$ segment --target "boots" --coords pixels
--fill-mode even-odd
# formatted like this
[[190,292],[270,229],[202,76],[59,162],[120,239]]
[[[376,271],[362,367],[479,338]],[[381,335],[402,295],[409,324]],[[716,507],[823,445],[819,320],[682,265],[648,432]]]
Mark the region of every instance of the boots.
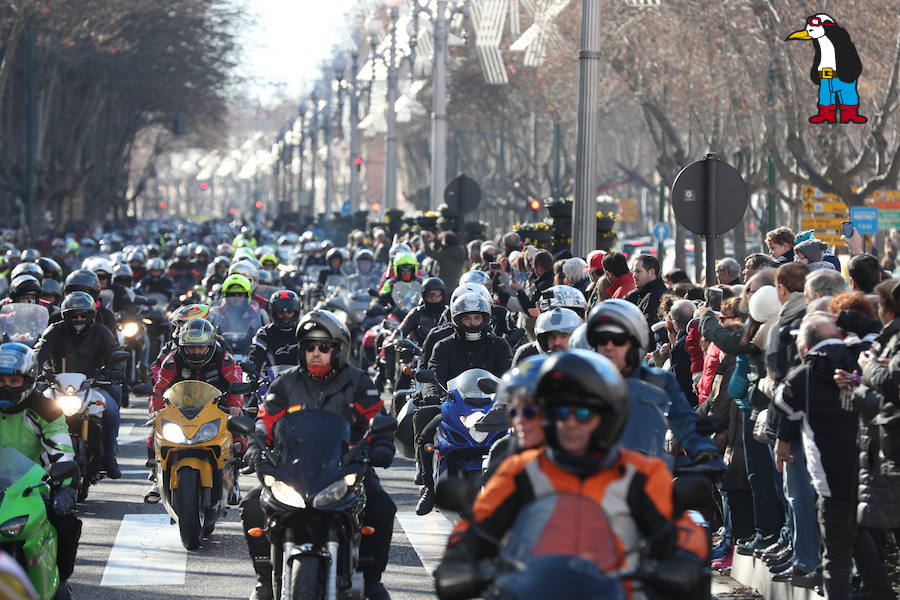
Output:
[[837,104],[829,105],[823,105],[819,104],[818,107],[819,110],[818,114],[810,117],[809,122],[813,124],[828,123],[837,123],[837,118],[836,114],[837,110]]
[[846,105],[841,105],[840,110],[841,115],[840,122],[845,124],[848,123],[864,124],[868,121],[867,117],[858,114],[858,105],[854,105],[850,106]]
[[422,490],[421,496],[416,509],[416,514],[419,516],[423,516],[432,512],[435,504],[435,499],[434,494],[429,487],[425,486]]
[[255,589],[250,595],[249,600],[273,600],[274,596],[272,586],[272,574],[271,569],[266,572],[256,574],[257,581]]

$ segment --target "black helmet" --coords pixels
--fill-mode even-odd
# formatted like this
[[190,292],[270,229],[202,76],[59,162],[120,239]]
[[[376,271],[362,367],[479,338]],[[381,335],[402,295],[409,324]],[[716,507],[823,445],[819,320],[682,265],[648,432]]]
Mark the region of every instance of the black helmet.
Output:
[[98,275],[92,271],[87,269],[78,269],[69,274],[65,281],[64,291],[67,295],[75,291],[85,292],[91,295],[94,299],[98,298],[101,290]]
[[80,333],[90,326],[95,321],[97,312],[96,301],[88,293],[80,291],[76,291],[67,294],[61,306],[61,312],[63,320],[75,333]]
[[[423,304],[432,312],[440,312],[447,304],[447,299],[446,288],[443,280],[437,277],[430,277],[425,279],[422,285],[421,294]],[[426,298],[427,293],[432,291],[439,291],[443,292],[441,300],[437,302],[428,302]]]
[[331,248],[326,254],[326,260],[330,265],[331,258],[339,258],[343,264],[344,256],[339,248]]
[[11,283],[9,289],[9,297],[15,302],[19,302],[22,297],[28,295],[33,295],[36,301],[40,297],[41,291],[41,284],[39,280],[31,275],[25,274],[14,278]]
[[37,260],[36,264],[41,267],[44,276],[43,279],[50,279],[61,282],[63,278],[63,274],[62,269],[58,262],[48,257],[42,257]]
[[530,356],[522,360],[514,367],[504,374],[498,387],[495,396],[496,404],[510,404],[517,396],[533,402],[540,369],[549,356],[545,354],[539,354]]
[[545,423],[545,434],[551,447],[558,447],[554,420],[551,415],[554,408],[571,405],[589,408],[601,415],[601,423],[591,437],[591,450],[607,452],[618,443],[628,418],[628,389],[624,380],[615,367],[608,359],[594,352],[583,350],[572,350],[552,354],[543,364],[539,372],[535,392],[539,404],[549,417]]
[[44,279],[41,284],[41,296],[43,299],[48,301],[55,306],[61,302],[63,295],[62,286],[60,282],[53,279]]
[[[299,320],[299,297],[293,290],[279,290],[271,294],[269,301],[269,311],[276,326],[283,330],[293,330]],[[283,319],[278,316],[278,311],[294,311],[294,316],[288,319]]]
[[[187,365],[195,369],[202,367],[210,361],[215,353],[216,341],[215,329],[210,322],[202,318],[195,318],[190,320],[181,327],[178,334],[178,341],[179,353]],[[207,349],[201,354],[193,354],[184,349],[188,347],[204,347]]]
[[[310,340],[320,340],[333,343],[336,347],[332,354],[332,368],[337,370],[343,367],[349,360],[351,340],[349,331],[344,323],[332,312],[325,310],[313,310],[305,315],[298,323],[295,334],[299,345]],[[305,366],[305,353],[302,347],[297,350],[301,365]]]
[[33,350],[26,345],[13,342],[0,345],[0,375],[22,376],[24,380],[22,385],[13,387],[9,386],[0,387],[0,412],[9,414],[21,412],[25,407],[25,403],[34,389],[37,377],[37,363]]
[[29,262],[24,262],[17,265],[10,273],[10,280],[13,280],[22,275],[28,275],[33,277],[39,281],[43,280],[44,276],[43,269],[37,264]]

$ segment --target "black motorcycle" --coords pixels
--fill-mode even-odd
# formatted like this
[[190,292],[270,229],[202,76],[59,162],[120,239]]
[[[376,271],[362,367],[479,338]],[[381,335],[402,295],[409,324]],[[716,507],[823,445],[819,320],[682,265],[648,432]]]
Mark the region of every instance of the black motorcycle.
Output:
[[[371,437],[390,433],[396,428],[396,419],[381,414],[373,418],[361,442],[351,448],[349,423],[334,412],[313,409],[287,413],[274,427],[274,450],[265,449],[257,473],[263,485],[260,501],[268,521],[267,534],[272,544],[273,584],[275,598],[310,599],[363,598],[363,577],[359,569],[359,548],[364,529],[359,521],[366,502],[363,481],[369,468],[367,453]],[[228,428],[239,435],[256,436],[252,420],[246,417],[231,417]],[[264,440],[256,438],[260,448],[266,448]]]

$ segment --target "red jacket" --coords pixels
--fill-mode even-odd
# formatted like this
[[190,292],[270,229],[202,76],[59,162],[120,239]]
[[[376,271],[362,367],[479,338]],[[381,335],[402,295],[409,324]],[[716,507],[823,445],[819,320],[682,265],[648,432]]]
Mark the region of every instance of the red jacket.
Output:
[[697,386],[698,404],[701,404],[708,399],[712,391],[715,379],[721,360],[722,355],[721,350],[710,342],[704,358],[702,369],[702,374]]
[[[230,383],[241,382],[243,373],[240,367],[230,353],[217,346],[212,359],[204,366],[199,369],[193,369],[184,362],[177,350],[168,355],[162,362],[157,381],[150,399],[150,412],[160,411],[164,405],[162,394],[175,383],[186,380],[197,380],[206,382],[216,387],[223,392],[227,391]],[[226,405],[230,407],[243,407],[243,395],[228,394]]]
[[629,293],[637,288],[631,273],[627,273],[614,279],[607,292],[611,299],[625,299]]
[[701,336],[700,329],[700,319],[695,319],[689,323],[687,335],[685,341],[685,349],[688,353],[690,357],[690,370],[692,374],[701,372],[703,370],[704,354],[701,348],[700,343]]

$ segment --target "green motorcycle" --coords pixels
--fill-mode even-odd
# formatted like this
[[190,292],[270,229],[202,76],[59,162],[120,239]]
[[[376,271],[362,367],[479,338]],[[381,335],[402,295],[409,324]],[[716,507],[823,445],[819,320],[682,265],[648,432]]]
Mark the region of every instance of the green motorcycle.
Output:
[[46,502],[51,486],[57,486],[79,472],[75,462],[56,463],[52,465],[48,474],[44,468],[17,450],[10,447],[0,446],[0,547],[19,563],[26,571],[41,600],[51,600],[55,595],[60,582],[57,566],[57,532],[48,519]]

